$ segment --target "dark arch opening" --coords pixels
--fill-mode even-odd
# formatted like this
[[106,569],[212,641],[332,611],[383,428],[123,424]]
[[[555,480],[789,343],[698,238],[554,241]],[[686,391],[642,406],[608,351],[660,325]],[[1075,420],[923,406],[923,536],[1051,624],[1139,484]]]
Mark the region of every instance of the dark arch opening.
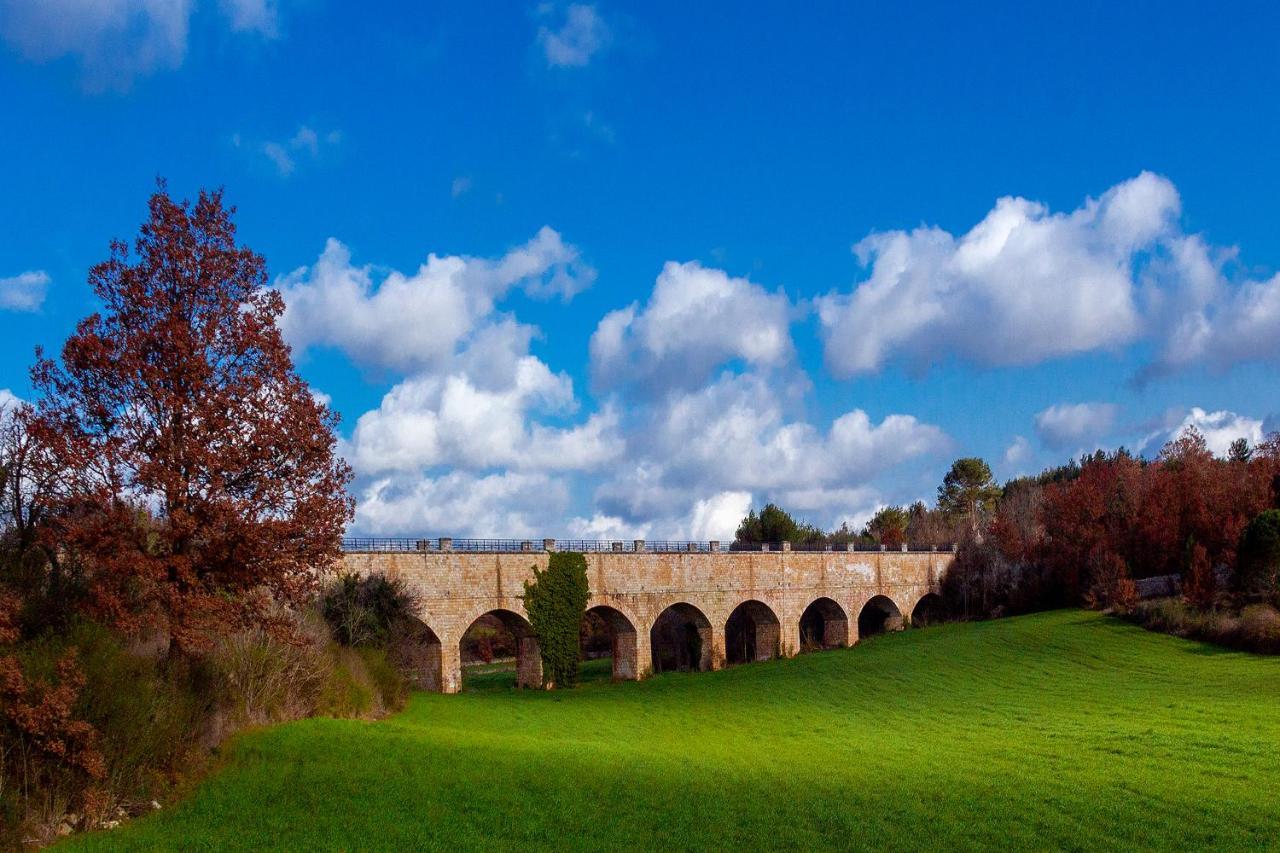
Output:
[[773,611],[767,605],[755,600],[749,600],[738,605],[729,616],[725,628],[725,647],[727,664],[738,664],[770,659],[777,656],[780,637],[780,623]]
[[805,610],[800,619],[800,651],[809,651],[848,646],[849,632],[849,622],[846,614],[839,604],[829,598],[823,597],[812,602]]
[[392,631],[388,644],[388,652],[392,663],[406,678],[410,685],[417,689],[435,692],[442,691],[442,645],[437,635],[423,622],[416,618],[408,618],[397,622]]
[[580,680],[589,680],[595,674],[592,662],[607,659],[611,659],[610,676],[616,680],[635,680],[638,676],[637,647],[637,635],[635,627],[625,615],[616,609],[605,605],[600,605],[587,610],[584,615],[580,631],[580,655],[582,662],[580,669]]
[[670,606],[661,613],[651,629],[652,666],[655,673],[670,671],[704,671],[711,668],[712,643],[712,630],[710,622],[700,610],[692,605],[682,602]]
[[878,595],[870,599],[863,608],[858,617],[858,637],[861,639],[888,631],[900,630],[903,626],[902,616],[896,604],[886,596]]
[[514,686],[519,687],[540,687],[542,683],[542,663],[537,640],[528,621],[522,616],[512,611],[499,609],[487,612],[474,620],[464,633],[460,642],[460,654],[462,666],[463,689],[493,688]]
[[912,627],[925,627],[945,621],[947,615],[945,602],[941,596],[935,593],[928,593],[918,601],[912,611],[910,621]]

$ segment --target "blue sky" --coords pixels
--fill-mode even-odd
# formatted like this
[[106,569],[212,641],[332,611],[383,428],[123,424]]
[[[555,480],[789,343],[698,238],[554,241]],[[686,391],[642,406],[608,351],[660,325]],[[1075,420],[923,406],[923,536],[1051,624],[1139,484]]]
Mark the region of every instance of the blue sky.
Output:
[[746,507],[776,499],[817,524],[860,523],[879,505],[930,498],[952,457],[981,454],[1001,477],[1036,471],[1089,448],[1128,445],[1152,454],[1186,423],[1199,424],[1215,446],[1280,426],[1280,277],[1280,66],[1273,56],[1280,15],[1274,4],[1211,4],[804,5],[802,15],[780,4],[379,4],[372,10],[320,0],[0,1],[0,390],[26,399],[33,346],[58,347],[78,318],[95,309],[84,275],[113,238],[134,235],[157,175],[179,196],[223,185],[246,243],[264,254],[290,308],[284,322],[302,373],[342,415],[343,450],[358,471],[356,532],[383,534],[727,538]]

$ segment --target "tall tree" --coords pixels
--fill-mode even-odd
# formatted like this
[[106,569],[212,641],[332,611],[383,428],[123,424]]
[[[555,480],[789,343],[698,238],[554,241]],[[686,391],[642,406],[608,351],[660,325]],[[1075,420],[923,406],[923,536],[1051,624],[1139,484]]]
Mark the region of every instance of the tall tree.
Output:
[[999,486],[995,483],[990,467],[981,457],[958,458],[951,466],[938,490],[938,507],[946,513],[966,520],[973,538],[980,539],[981,519],[994,511],[1001,493]]
[[114,240],[108,259],[92,268],[88,279],[103,308],[79,323],[56,362],[38,351],[31,378],[40,395],[33,431],[65,479],[56,497],[55,542],[86,560],[91,606],[127,631],[150,622],[168,627],[172,649],[198,651],[216,629],[233,622],[267,622],[276,605],[314,590],[318,572],[334,564],[353,504],[345,492],[351,470],[334,452],[336,415],[314,397],[296,372],[276,322],[285,307],[279,293],[268,288],[264,258],[237,243],[232,210],[224,206],[221,191],[201,192],[195,204],[173,201],[162,184],[149,200],[149,214],[132,247]]

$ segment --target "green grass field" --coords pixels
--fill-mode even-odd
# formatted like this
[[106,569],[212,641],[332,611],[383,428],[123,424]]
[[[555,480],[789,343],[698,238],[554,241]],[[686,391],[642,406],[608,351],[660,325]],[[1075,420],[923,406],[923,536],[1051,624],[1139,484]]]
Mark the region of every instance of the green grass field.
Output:
[[462,696],[416,695],[405,712],[383,722],[307,720],[236,738],[227,761],[188,801],[116,830],[71,839],[68,848],[370,849],[383,848],[883,848],[887,847],[1256,848],[1280,844],[1280,660],[1229,652],[1153,633],[1087,612],[1061,611],[979,624],[958,624],[879,637],[856,647],[706,674],[662,676],[642,683],[591,682],[569,693],[519,692],[502,688],[505,673],[478,674]]

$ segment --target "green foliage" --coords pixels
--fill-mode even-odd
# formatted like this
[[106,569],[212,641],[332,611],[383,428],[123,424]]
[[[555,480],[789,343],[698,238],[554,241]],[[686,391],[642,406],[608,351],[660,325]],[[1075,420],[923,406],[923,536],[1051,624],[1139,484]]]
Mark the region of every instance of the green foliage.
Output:
[[911,517],[905,508],[898,506],[887,506],[879,509],[867,524],[864,535],[869,537],[879,544],[885,545],[888,549],[895,549],[906,543],[907,532]]
[[769,503],[757,514],[753,508],[740,524],[736,533],[735,542],[752,544],[790,542],[794,544],[826,540],[823,532],[812,525],[798,522],[787,512],[775,504]]
[[887,839],[943,850],[1094,849],[1264,850],[1280,836],[1280,767],[1274,746],[1280,739],[1280,668],[1275,660],[1189,643],[1086,611],[1065,610],[983,623],[956,623],[880,637],[874,643],[712,673],[663,675],[637,684],[594,683],[566,693],[529,693],[500,688],[456,696],[417,694],[403,714],[385,722],[316,719],[248,733],[234,741],[227,764],[189,800],[119,829],[70,840],[70,850],[261,849],[528,849],[811,850],[884,847]]
[[370,646],[350,649],[333,642],[320,616],[313,614],[295,624],[292,643],[260,628],[226,635],[202,658],[179,656],[167,660],[129,647],[115,634],[97,623],[74,619],[65,629],[5,647],[28,678],[55,682],[59,662],[72,650],[84,679],[71,707],[71,719],[92,725],[92,743],[102,759],[106,775],[87,788],[85,780],[54,759],[8,737],[0,737],[0,850],[19,832],[42,839],[58,826],[68,808],[82,812],[77,828],[165,798],[175,782],[200,771],[212,747],[242,727],[321,714],[340,716],[378,716],[403,704],[406,686],[382,648]]
[[546,570],[533,569],[534,579],[525,582],[525,607],[539,644],[542,658],[544,683],[549,686],[571,687],[576,683],[578,674],[580,628],[589,596],[585,557],[580,552],[553,552]]
[[[83,678],[70,707],[70,719],[93,727],[90,740],[106,774],[90,781],[58,759],[57,750],[35,748],[38,740],[0,729],[0,812],[7,816],[0,826],[0,848],[15,840],[8,830],[38,839],[59,823],[66,808],[84,808],[89,820],[101,819],[115,802],[133,803],[159,794],[175,771],[185,768],[196,751],[209,704],[197,691],[203,675],[188,668],[177,671],[165,670],[152,658],[131,654],[118,638],[97,624],[76,620],[61,631],[9,647],[28,679],[54,683],[58,665],[70,651]],[[54,717],[43,720],[47,733],[56,733]]]
[[405,583],[400,579],[378,574],[362,576],[347,574],[334,581],[322,598],[322,612],[339,642],[347,646],[386,645],[397,623],[414,617],[416,601]]
[[1280,510],[1273,509],[1262,512],[1251,521],[1242,534],[1237,553],[1236,583],[1238,592],[1248,598],[1261,598],[1275,596],[1280,589]]
[[993,511],[1002,491],[995,481],[990,468],[983,459],[975,457],[958,458],[951,466],[938,490],[938,507],[945,512],[975,520],[981,512]]

